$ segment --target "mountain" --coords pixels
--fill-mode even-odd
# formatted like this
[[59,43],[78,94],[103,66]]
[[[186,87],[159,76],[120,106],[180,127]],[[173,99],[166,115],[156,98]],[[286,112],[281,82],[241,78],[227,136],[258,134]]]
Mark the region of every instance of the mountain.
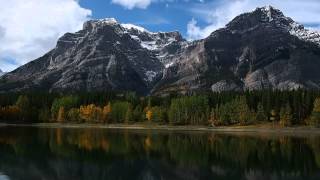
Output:
[[7,74],[3,77],[0,86],[0,91],[14,91],[33,90],[56,91],[85,91],[108,90],[127,90],[136,91],[142,94],[147,94],[157,81],[161,79],[167,56],[175,53],[185,41],[178,32],[158,33],[152,33],[140,27],[128,24],[120,24],[115,19],[109,18],[110,19],[92,20],[85,23],[81,31],[74,33],[68,33],[59,39],[55,48],[43,56]]
[[74,33],[68,33],[59,39],[55,48],[43,56],[1,77],[0,82],[0,92],[31,90],[58,91],[81,91],[126,90],[135,91],[141,94],[164,94],[172,92],[183,92],[202,90],[222,91],[231,90],[250,90],[271,88],[275,89],[320,88],[320,35],[305,28],[288,17],[284,16],[282,12],[270,6],[266,6],[238,16],[224,27],[214,32],[207,38],[191,42],[186,41],[179,32],[151,32],[141,27],[130,24],[122,24],[113,19],[92,20],[85,23],[81,31]]
[[320,73],[318,70],[320,67],[320,35],[306,29],[301,25],[295,22],[290,18],[284,16],[282,12],[268,5],[267,7],[259,8],[252,12],[243,14],[235,18],[223,28],[214,32],[208,37],[202,40],[190,43],[183,51],[180,56],[176,56],[173,64],[169,68],[165,70],[163,78],[152,92],[157,93],[164,93],[174,91],[186,92],[192,89],[198,89],[211,90],[217,92],[231,90],[239,91],[244,90],[275,89],[296,89],[301,88],[320,89]]
[[3,72],[0,68],[0,77],[6,73],[4,72]]

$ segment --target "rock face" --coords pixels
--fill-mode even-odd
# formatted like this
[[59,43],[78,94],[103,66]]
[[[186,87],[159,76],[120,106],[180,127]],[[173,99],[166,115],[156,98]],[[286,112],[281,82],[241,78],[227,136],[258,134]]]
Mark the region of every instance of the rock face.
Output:
[[146,94],[162,76],[162,72],[164,68],[164,63],[167,55],[176,51],[179,47],[179,43],[185,41],[180,34],[176,32],[162,33],[151,33],[140,27],[126,24],[120,24],[114,19],[91,20],[85,23],[82,30],[74,34],[68,33],[59,39],[55,48],[44,56],[25,65],[4,76],[1,81],[0,88],[1,92],[8,91],[39,90],[54,91],[92,91],[115,90],[125,90],[136,91],[141,94]]
[[302,26],[285,16],[278,10],[270,6],[268,7],[258,8],[253,12],[240,15],[233,20],[223,28],[214,32],[207,38],[190,44],[183,51],[172,66],[165,71],[163,79],[159,86],[154,91],[154,93],[164,93],[176,90],[183,91],[194,89],[211,90],[217,92],[229,90],[245,90],[274,89],[283,89],[311,88],[320,89],[320,72],[316,69],[320,69],[320,35],[314,32],[307,30]]
[[223,28],[213,32],[208,38],[187,43],[178,32],[156,33],[150,32],[140,27],[129,24],[121,24],[113,19],[94,20],[86,22],[82,30],[74,34],[68,33],[59,39],[56,47],[45,55],[1,77],[0,82],[0,92],[30,90],[61,91],[85,91],[126,90],[135,91],[141,94],[164,94],[177,91],[184,93],[191,91],[202,90],[222,91],[231,90],[252,90],[269,88],[274,89],[284,89],[311,88],[320,89],[320,34],[308,30],[290,18],[284,16],[282,12],[272,7],[257,8],[255,11],[238,16]]

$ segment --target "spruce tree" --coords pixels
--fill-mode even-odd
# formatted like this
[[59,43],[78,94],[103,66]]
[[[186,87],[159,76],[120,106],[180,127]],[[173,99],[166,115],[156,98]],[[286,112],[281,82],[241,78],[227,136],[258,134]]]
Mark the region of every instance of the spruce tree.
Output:
[[283,127],[287,127],[292,125],[292,120],[293,118],[291,113],[291,109],[289,105],[290,104],[286,104],[286,106],[281,108],[280,113],[280,125]]
[[212,108],[210,114],[209,120],[209,124],[214,127],[215,125],[216,127],[216,120],[217,122],[215,110],[216,109]]
[[263,106],[260,102],[258,105],[256,114],[255,119],[257,122],[265,121],[267,120],[267,116],[266,116],[264,111]]
[[132,106],[133,105],[129,104],[126,112],[125,119],[125,123],[128,123],[133,121],[133,113]]
[[29,115],[33,112],[31,112],[31,107],[30,102],[28,97],[26,96],[21,95],[20,97],[19,95],[18,101],[17,99],[16,105],[19,109],[21,113],[21,117],[20,117],[22,121],[28,120],[27,119],[31,116]]
[[139,105],[137,106],[136,107],[133,112],[133,119],[135,122],[139,122],[144,120],[142,109],[143,108]]
[[243,96],[239,98],[237,105],[239,106],[234,108],[238,108],[238,113],[239,121],[241,125],[246,125],[250,123],[253,119],[254,117],[251,116],[251,112],[247,104],[245,97],[243,97]]

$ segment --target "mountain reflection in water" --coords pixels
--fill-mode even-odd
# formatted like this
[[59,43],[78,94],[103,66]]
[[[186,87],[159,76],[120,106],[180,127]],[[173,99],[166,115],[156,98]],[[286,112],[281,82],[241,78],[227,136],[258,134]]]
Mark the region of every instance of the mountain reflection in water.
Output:
[[273,179],[290,179],[295,180],[320,179],[320,136],[310,136],[296,137],[281,135],[274,135],[242,134],[202,133],[198,132],[188,133],[179,133],[164,131],[139,131],[96,129],[64,129],[7,127],[0,130],[0,173],[0,180],[15,179],[31,180],[42,179],[50,180],[113,179],[171,179],[175,180],[184,179],[238,179],[256,180]]

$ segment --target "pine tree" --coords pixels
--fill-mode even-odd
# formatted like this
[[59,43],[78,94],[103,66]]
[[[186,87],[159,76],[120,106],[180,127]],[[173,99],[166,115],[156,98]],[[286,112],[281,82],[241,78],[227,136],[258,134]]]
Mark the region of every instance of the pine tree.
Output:
[[210,114],[209,120],[209,124],[214,127],[215,125],[216,127],[217,121],[215,110],[216,109],[212,108]]
[[260,102],[258,105],[256,114],[255,119],[257,122],[265,121],[267,120],[267,116],[266,116],[264,111],[263,106]]
[[111,105],[112,109],[110,115],[111,120],[114,122],[121,123],[125,121],[126,117],[126,113],[130,105],[130,103],[126,102],[119,101],[117,102],[116,102],[112,104]]
[[280,125],[283,127],[287,127],[292,125],[292,117],[293,119],[291,112],[291,110],[289,104],[285,105],[287,106],[281,108],[280,113]]
[[250,123],[250,121],[252,121],[254,117],[251,116],[251,112],[246,102],[246,101],[245,97],[240,97],[238,101],[240,101],[237,104],[238,107],[234,107],[237,108],[238,108],[238,113],[239,121],[241,125],[246,125]]
[[270,120],[273,124],[274,125],[276,121],[280,120],[279,119],[279,114],[276,110],[272,109],[270,113]]
[[127,109],[125,118],[125,122],[128,123],[133,121],[133,112],[132,107],[130,104]]
[[142,109],[140,105],[139,105],[134,109],[133,114],[133,118],[135,122],[143,121],[144,119]]
[[31,112],[31,107],[29,99],[27,96],[21,96],[23,95],[19,96],[18,101],[17,99],[16,105],[19,109],[21,113],[20,116],[21,114],[21,120],[23,121],[27,120],[30,116]]

